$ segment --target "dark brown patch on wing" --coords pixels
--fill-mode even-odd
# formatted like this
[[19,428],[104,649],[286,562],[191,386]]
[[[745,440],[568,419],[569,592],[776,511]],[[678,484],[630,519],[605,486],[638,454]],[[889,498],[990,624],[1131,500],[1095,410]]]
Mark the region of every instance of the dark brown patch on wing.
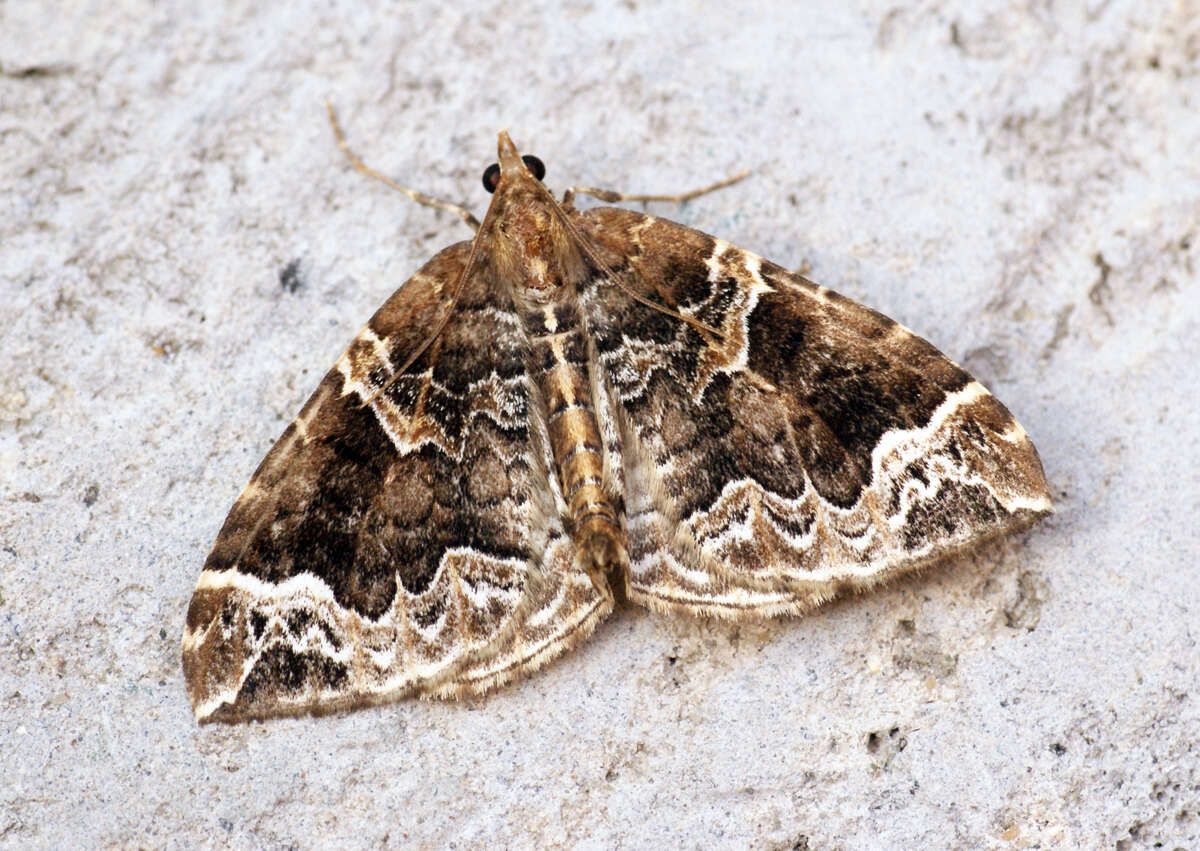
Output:
[[294,693],[309,690],[337,690],[346,683],[349,673],[345,666],[337,663],[324,654],[314,651],[297,652],[283,644],[274,644],[261,655],[253,667],[238,695],[235,711],[244,713],[266,700],[275,700],[281,691]]
[[[301,414],[302,431],[293,423],[262,462],[243,498],[233,507],[205,567],[212,571],[236,570],[273,584],[303,572],[317,577],[330,587],[339,605],[374,620],[392,607],[399,581],[410,594],[427,590],[446,551],[464,546],[502,558],[529,559],[528,544],[510,522],[510,509],[529,498],[520,483],[528,478],[527,461],[510,448],[511,467],[495,470],[496,450],[523,446],[529,441],[525,389],[518,381],[493,391],[507,418],[488,417],[463,398],[473,386],[494,374],[500,383],[522,376],[525,366],[519,346],[496,345],[495,292],[478,285],[465,290],[452,323],[383,397],[387,411],[397,411],[414,423],[410,439],[428,432],[429,439],[401,455],[375,409],[366,406],[338,369],[331,370]],[[349,351],[363,365],[378,361],[378,346],[385,346],[389,361],[361,372],[380,384],[425,340],[450,294],[433,288],[457,277],[469,246],[447,248],[414,277],[414,291],[400,290],[367,324],[381,344],[358,338]],[[477,482],[476,469],[492,472]],[[490,498],[468,499],[473,490]],[[511,503],[503,512],[497,509],[502,499]]]
[[[648,227],[638,227],[647,217],[610,207],[588,212],[595,238],[615,256],[624,254],[631,270],[622,282],[668,308],[685,312],[716,328],[747,328],[746,366],[780,391],[776,394],[757,393],[740,379],[718,372],[703,390],[703,399],[680,398],[679,388],[687,386],[707,348],[715,344],[693,327],[635,302],[616,287],[606,288],[607,310],[592,315],[600,355],[618,359],[630,340],[660,354],[645,361],[639,374],[616,372],[616,386],[635,423],[662,422],[665,407],[683,406],[677,417],[694,423],[681,444],[673,433],[669,452],[688,474],[672,481],[672,492],[688,512],[712,504],[724,482],[750,477],[777,494],[794,495],[802,490],[805,472],[821,496],[841,508],[854,504],[869,480],[872,450],[886,431],[922,426],[948,394],[964,387],[971,379],[924,340],[902,332],[892,320],[827,290],[823,299],[817,297],[818,288],[765,261],[758,270],[762,281],[776,291],[762,293],[750,311],[743,293],[748,280],[737,249],[727,249],[718,257],[714,238],[658,219]],[[797,296],[798,287],[814,297]]]
[[924,541],[949,538],[971,528],[987,528],[1003,518],[1005,510],[983,485],[951,481],[941,483],[934,498],[917,504],[910,513],[903,533],[905,545],[910,549],[917,549]]
[[[1032,445],[1006,409],[933,346],[878,313],[703,233],[650,217],[610,207],[582,213],[580,221],[614,274],[587,292],[588,316],[605,378],[617,399],[615,416],[637,441],[627,447],[626,465],[637,471],[632,498],[639,519],[631,541],[633,598],[653,607],[732,616],[748,611],[802,612],[845,588],[862,587],[999,532],[1023,526],[1050,510],[1044,477]],[[717,336],[668,314],[675,310],[721,332]],[[656,310],[630,296],[629,289],[665,309]],[[676,544],[683,529],[696,544]]]

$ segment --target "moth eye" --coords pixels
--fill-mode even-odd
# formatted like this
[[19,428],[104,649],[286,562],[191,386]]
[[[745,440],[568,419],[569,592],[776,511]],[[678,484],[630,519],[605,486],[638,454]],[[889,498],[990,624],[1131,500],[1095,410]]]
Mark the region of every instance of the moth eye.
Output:
[[538,157],[531,155],[524,155],[522,158],[523,162],[537,180],[541,181],[544,177],[545,173],[545,167],[543,163]]
[[482,178],[483,185],[486,191],[490,194],[494,193],[499,181],[500,175],[500,167],[498,163],[493,163],[487,167],[483,173]]

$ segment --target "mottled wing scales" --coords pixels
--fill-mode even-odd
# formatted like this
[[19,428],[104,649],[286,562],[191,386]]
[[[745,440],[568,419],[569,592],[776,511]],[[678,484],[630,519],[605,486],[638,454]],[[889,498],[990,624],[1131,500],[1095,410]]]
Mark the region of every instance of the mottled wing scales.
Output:
[[514,628],[484,654],[472,660],[457,671],[453,678],[427,691],[430,696],[455,697],[485,693],[539,667],[584,640],[613,609],[613,597],[599,593],[585,572],[579,570],[574,560],[574,550],[567,538],[559,538],[544,559],[546,574],[542,580],[524,589],[519,616],[513,619]]
[[768,615],[795,611],[794,594],[769,582],[756,582],[743,570],[731,569],[717,555],[701,546],[694,532],[680,520],[678,501],[671,496],[668,481],[672,470],[659,466],[626,416],[617,408],[612,417],[622,425],[623,462],[625,466],[627,526],[630,566],[629,584],[626,593],[630,600],[658,610],[682,609],[692,613],[734,615],[745,612]]
[[[585,294],[600,365],[615,397],[612,415],[626,434],[624,455],[631,565],[629,597],[652,607],[729,616],[803,611],[847,588],[865,587],[990,536],[1024,526],[1051,508],[1037,451],[1003,405],[936,349],[892,320],[746,252],[686,227],[612,207],[585,212],[582,226],[615,274]],[[721,332],[717,337],[634,300],[626,289]]]
[[446,696],[482,692],[542,663],[586,635],[611,609],[611,601],[572,570],[570,547],[547,473],[546,434],[532,411],[526,345],[500,290],[476,275],[469,279],[451,322],[405,375],[393,380],[393,373],[438,322],[469,255],[469,244],[459,244],[437,255],[373,317],[265,459],[233,507],[203,571],[187,615],[183,664],[197,718],[225,720],[355,707],[408,694]]
[[729,617],[797,613],[849,588],[862,588],[1028,522],[1052,510],[1040,462],[1021,426],[982,386],[933,347],[891,320],[733,246],[682,226],[623,210],[559,207],[504,132],[500,135],[494,199],[475,239],[441,251],[374,315],[263,461],[227,518],[191,599],[183,641],[183,668],[197,718],[231,720],[351,708],[407,695],[450,697],[481,694],[541,665],[586,637],[612,609],[615,589],[650,608]]

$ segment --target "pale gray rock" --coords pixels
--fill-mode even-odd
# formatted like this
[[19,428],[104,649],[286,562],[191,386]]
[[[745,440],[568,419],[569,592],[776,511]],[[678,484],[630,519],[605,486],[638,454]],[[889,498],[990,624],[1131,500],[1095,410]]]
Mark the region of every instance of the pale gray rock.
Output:
[[[0,5],[0,845],[15,847],[269,847],[1192,848],[1200,846],[1200,535],[1200,417],[1194,372],[1200,349],[1200,4],[1161,4],[755,4],[727,14],[684,3],[335,5],[114,3]],[[333,98],[353,143],[380,170],[429,192],[485,209],[480,178],[501,127],[548,164],[548,181],[661,192],[693,188],[748,166],[753,178],[683,206],[651,209],[793,267],[904,322],[976,373],[1016,414],[1040,448],[1059,513],[1030,532],[805,619],[739,627],[620,611],[586,644],[516,687],[468,704],[406,702],[338,717],[198,728],[191,719],[178,662],[182,618],[197,574],[225,513],[255,465],[363,321],[428,255],[469,234],[458,219],[413,204],[346,167],[323,115],[322,98]]]

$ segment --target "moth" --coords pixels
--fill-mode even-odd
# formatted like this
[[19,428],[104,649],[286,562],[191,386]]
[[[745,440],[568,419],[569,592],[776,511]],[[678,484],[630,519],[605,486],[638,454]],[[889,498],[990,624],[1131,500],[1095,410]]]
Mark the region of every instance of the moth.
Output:
[[[366,324],[262,462],[228,514],[190,601],[183,638],[183,668],[196,719],[225,721],[343,710],[408,696],[451,698],[483,694],[543,665],[586,638],[621,600],[671,614],[738,619],[802,614],[843,592],[865,589],[997,535],[1023,528],[1052,509],[1036,448],[1007,409],[976,380],[923,339],[879,313],[724,241],[676,223],[618,207],[574,208],[575,191],[618,201],[603,190],[570,190],[557,202],[542,182],[544,167],[501,132],[496,163],[483,176],[493,199],[473,239],[449,246],[426,263]],[[423,203],[469,213],[405,189]]]

